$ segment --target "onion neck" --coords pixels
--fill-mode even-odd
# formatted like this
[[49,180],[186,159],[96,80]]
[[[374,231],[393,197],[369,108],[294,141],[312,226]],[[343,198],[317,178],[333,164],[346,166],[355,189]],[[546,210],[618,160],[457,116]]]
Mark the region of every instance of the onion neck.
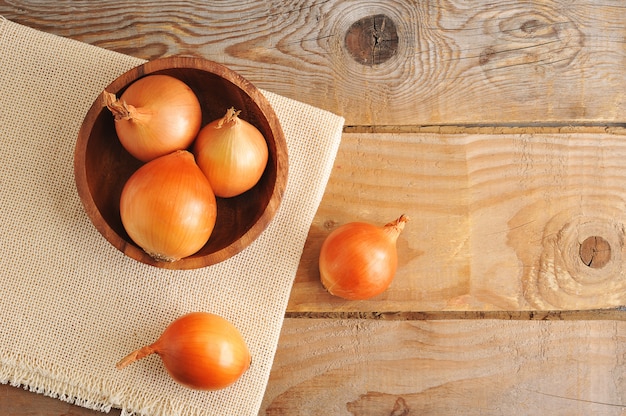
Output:
[[149,346],[145,346],[139,349],[132,352],[125,357],[116,364],[116,369],[122,369],[130,364],[151,354],[155,353],[155,350],[152,344]]
[[387,224],[383,227],[383,230],[390,240],[395,243],[397,239],[403,230],[407,221],[409,221],[409,217],[403,214],[394,221]]
[[136,116],[136,110],[134,106],[128,104],[124,101],[118,100],[115,95],[109,92],[105,91],[103,93],[103,102],[106,107],[111,111],[116,121],[121,120],[130,120]]
[[235,125],[239,122],[239,117],[238,117],[241,112],[241,110],[235,110],[233,106],[227,110],[227,111],[225,115],[220,119],[216,127],[217,129],[221,128],[225,125],[226,125],[231,127]]

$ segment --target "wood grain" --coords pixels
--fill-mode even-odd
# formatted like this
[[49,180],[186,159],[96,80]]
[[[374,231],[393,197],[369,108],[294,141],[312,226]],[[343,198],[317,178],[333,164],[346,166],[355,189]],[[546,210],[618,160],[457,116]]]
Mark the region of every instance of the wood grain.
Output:
[[[312,225],[288,307],[289,312],[357,311],[361,312],[569,310],[612,308],[626,304],[626,284],[624,260],[626,181],[626,145],[622,134],[416,134],[345,134],[324,198]],[[385,293],[367,301],[351,302],[330,296],[319,283],[318,255],[323,240],[337,225],[356,220],[382,225],[403,213],[412,218],[398,240],[399,269],[391,286]],[[598,236],[610,245],[610,255],[603,267],[590,267],[579,252],[586,238]]]
[[[86,1],[61,0],[51,7],[49,2],[33,0],[15,2],[4,0],[0,2],[0,14],[18,23],[145,59],[177,54],[197,55],[222,63],[239,72],[260,87],[346,116],[347,125],[415,125],[475,123],[484,124],[523,124],[624,123],[626,80],[623,75],[626,52],[626,8],[621,0],[480,1],[442,0],[423,2],[396,0],[383,2],[336,0],[193,2],[139,0],[129,3],[114,0],[103,4]],[[397,42],[393,55],[380,64],[370,65],[354,59],[346,44],[346,36],[354,24],[371,16],[385,16],[395,27]]]
[[366,320],[315,320],[295,319],[285,323],[261,414],[269,415],[319,415],[324,414],[362,416],[387,415],[484,415],[488,414],[563,415],[623,415],[625,405],[624,388],[626,323],[622,322],[576,322],[534,321],[521,322],[499,321],[429,321],[385,322]]

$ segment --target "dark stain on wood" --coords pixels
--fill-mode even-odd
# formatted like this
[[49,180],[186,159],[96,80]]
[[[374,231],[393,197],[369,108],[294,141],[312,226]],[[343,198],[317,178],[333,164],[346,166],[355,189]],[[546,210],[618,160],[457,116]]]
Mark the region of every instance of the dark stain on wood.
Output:
[[496,50],[492,47],[488,47],[481,53],[479,59],[479,63],[480,65],[484,65],[488,63],[496,54]]
[[378,392],[370,391],[365,394],[361,395],[359,399],[352,402],[347,403],[347,410],[355,416],[370,416],[377,415],[400,416],[410,416],[411,412],[406,400],[401,396]]
[[398,397],[398,398],[394,404],[392,411],[389,416],[408,416],[410,411],[410,410],[406,402],[403,397]]

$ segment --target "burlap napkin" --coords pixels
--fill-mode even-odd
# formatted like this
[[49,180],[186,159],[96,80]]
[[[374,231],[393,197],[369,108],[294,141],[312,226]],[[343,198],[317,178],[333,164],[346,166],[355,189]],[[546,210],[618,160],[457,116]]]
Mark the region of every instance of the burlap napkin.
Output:
[[[73,171],[73,148],[83,116],[102,89],[120,74],[144,61],[35,30],[0,18],[0,382],[15,385],[93,409],[121,408],[124,415],[250,415],[258,413],[270,372],[289,294],[309,228],[320,201],[340,142],[343,118],[271,93],[265,93],[279,118],[287,138],[290,164],[288,184],[280,210],[266,231],[248,248],[230,260],[215,266],[191,271],[165,271],[130,260],[106,242],[89,221],[76,192]],[[244,335],[253,356],[253,366],[234,386],[218,392],[197,392],[180,386],[170,379],[156,354],[118,371],[113,365],[130,351],[154,341],[171,321],[186,312],[202,310],[216,313],[233,322]]]

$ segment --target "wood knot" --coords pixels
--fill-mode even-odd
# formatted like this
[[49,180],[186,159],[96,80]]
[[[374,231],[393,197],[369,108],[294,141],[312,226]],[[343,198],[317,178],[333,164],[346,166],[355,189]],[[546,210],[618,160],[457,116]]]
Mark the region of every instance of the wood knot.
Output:
[[372,66],[384,63],[394,56],[397,52],[398,48],[398,37],[396,25],[391,18],[383,14],[378,14],[365,17],[352,24],[346,33],[344,42],[347,50],[350,54],[357,62],[368,66]]
[[[574,19],[570,18],[562,9],[543,4],[537,7],[514,2],[479,13],[473,19],[480,21],[483,32],[480,37],[485,41],[485,47],[478,54],[478,63],[487,79],[497,86],[509,89],[513,94],[508,96],[517,100],[529,101],[545,94],[546,85],[551,85],[552,80],[558,80],[563,71],[574,63],[584,45],[585,35]],[[510,80],[516,78],[528,80],[528,88],[522,88],[512,91],[509,84]]]
[[[519,224],[510,232],[508,241],[515,249],[519,258],[524,265],[522,279],[524,297],[535,309],[598,309],[623,305],[626,298],[626,219],[622,208],[623,202],[619,199],[614,200],[603,196],[588,195],[583,198],[575,196],[559,198],[561,210],[553,214],[548,211],[545,201],[537,201],[518,212],[511,224]],[[540,241],[540,247],[530,247],[528,243],[530,241]]]
[[409,415],[410,410],[404,398],[402,397],[398,397],[398,398],[394,404],[392,411],[389,416],[405,416]]
[[333,230],[338,224],[338,222],[334,220],[330,219],[328,220],[326,220],[323,225],[325,230],[329,231]]
[[525,21],[520,25],[520,29],[525,33],[531,34],[535,33],[538,29],[542,27],[544,25],[537,19],[530,19]]
[[493,47],[488,47],[480,54],[479,59],[479,63],[481,66],[486,64],[494,58],[497,52],[496,51]]
[[582,261],[586,266],[593,268],[602,268],[611,260],[611,247],[607,240],[599,236],[590,236],[583,241],[580,246],[579,254]]

